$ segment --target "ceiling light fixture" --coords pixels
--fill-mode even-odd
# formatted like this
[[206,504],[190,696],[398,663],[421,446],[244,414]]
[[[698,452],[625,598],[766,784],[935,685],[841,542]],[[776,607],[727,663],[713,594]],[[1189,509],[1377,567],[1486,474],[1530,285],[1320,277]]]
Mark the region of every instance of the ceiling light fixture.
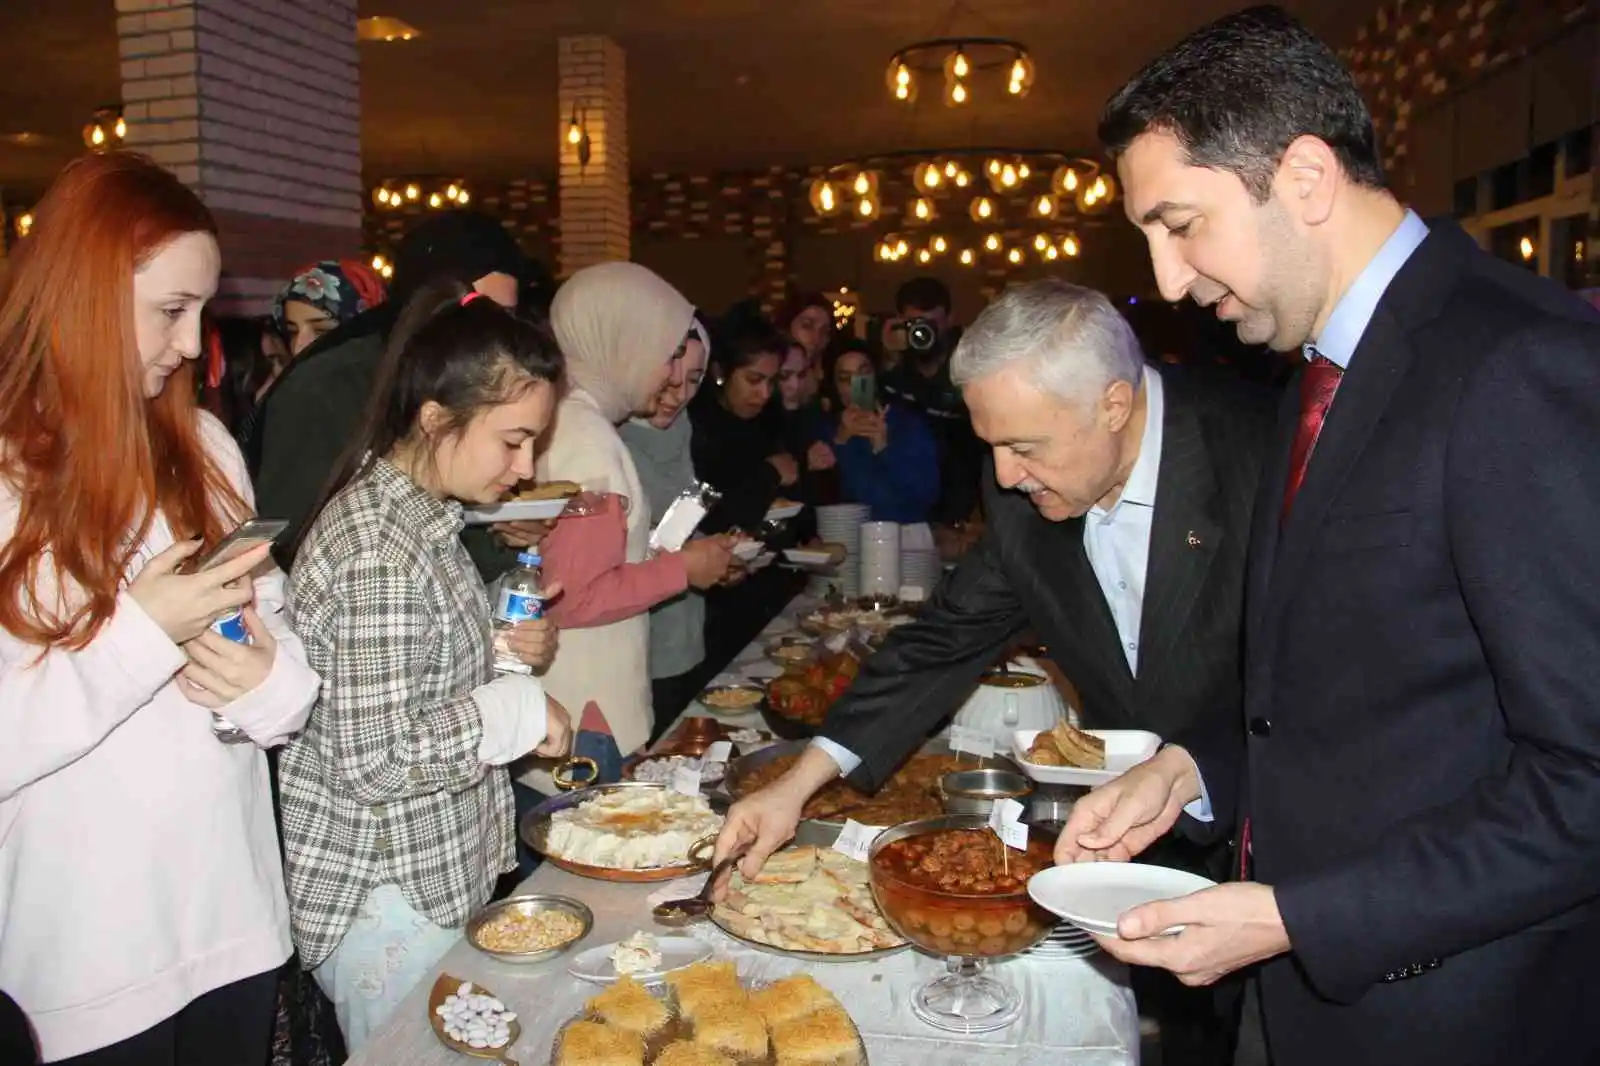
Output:
[[372,16],[358,19],[357,24],[357,36],[359,41],[370,43],[391,43],[412,41],[422,36],[421,31],[402,19],[392,16]]
[[83,129],[82,133],[85,144],[91,151],[100,152],[113,150],[121,146],[127,134],[128,129],[121,104],[103,106],[96,109],[90,121]]
[[913,42],[901,48],[890,57],[885,76],[886,87],[893,101],[909,104],[915,101],[918,83],[923,76],[942,75],[944,82],[943,99],[947,106],[960,107],[970,102],[975,81],[993,74],[1001,74],[1008,97],[1019,98],[1026,95],[1034,83],[1035,66],[1026,48],[1020,41],[998,37],[938,37]]

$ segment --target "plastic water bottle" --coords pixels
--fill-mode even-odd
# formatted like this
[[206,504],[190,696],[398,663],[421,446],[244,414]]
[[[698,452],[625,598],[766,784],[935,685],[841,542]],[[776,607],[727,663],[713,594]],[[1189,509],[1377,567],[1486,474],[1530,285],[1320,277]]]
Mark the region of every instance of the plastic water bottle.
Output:
[[[243,618],[242,609],[235,609],[214,620],[210,627],[212,631],[233,642],[246,645],[254,643]],[[214,735],[221,743],[231,744],[249,743],[250,738],[243,731],[218,713],[212,711],[212,730]]]
[[492,619],[496,651],[496,670],[502,672],[531,673],[532,669],[504,647],[500,635],[509,631],[520,623],[542,618],[546,609],[542,588],[541,557],[537,552],[526,551],[519,554],[517,566],[502,578],[498,600]]

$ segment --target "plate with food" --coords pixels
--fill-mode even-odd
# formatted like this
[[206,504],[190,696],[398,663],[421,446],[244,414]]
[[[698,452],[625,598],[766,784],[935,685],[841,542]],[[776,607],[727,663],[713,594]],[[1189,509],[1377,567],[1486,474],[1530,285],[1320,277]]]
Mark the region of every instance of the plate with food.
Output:
[[474,948],[502,962],[517,964],[542,962],[564,953],[584,938],[593,927],[593,913],[584,903],[568,897],[548,894],[523,894],[492,903],[471,917],[466,925],[465,937]]
[[848,554],[848,550],[843,544],[828,544],[824,543],[786,549],[783,553],[786,561],[803,568],[818,569],[835,566],[843,562]]
[[805,506],[803,503],[780,497],[774,501],[765,515],[765,520],[769,522],[784,521],[798,516]]
[[899,626],[913,621],[915,616],[914,606],[893,598],[863,598],[830,604],[810,612],[800,618],[799,627],[802,631],[819,636],[828,636],[856,629],[866,633],[882,635]]
[[724,820],[710,808],[705,796],[677,793],[663,784],[633,781],[584,788],[551,798],[526,814],[520,825],[521,838],[557,868],[596,879],[629,882],[653,882],[687,876],[705,869],[712,844]]
[[773,640],[766,645],[765,652],[768,659],[784,667],[791,667],[806,663],[816,656],[817,642],[815,638],[801,635],[787,635]]
[[1060,722],[1050,730],[1018,730],[1013,733],[1013,750],[1022,771],[1041,783],[1093,787],[1114,779],[1157,753],[1161,745],[1160,737],[1148,731],[1132,730],[1080,730],[1065,722]]
[[821,1066],[867,1066],[866,1050],[854,1021],[834,996],[808,975],[798,974],[765,984],[743,979],[731,961],[708,960],[667,974],[662,984],[650,987],[631,978],[621,978],[586,1003],[581,1013],[559,1029],[552,1047],[551,1066],[587,1066],[642,1063],[651,1066],[731,1066],[736,1063],[791,1063]]
[[581,491],[581,486],[571,481],[548,481],[514,492],[498,504],[467,509],[463,511],[463,519],[468,524],[484,524],[513,521],[547,520],[559,517],[566,508],[571,498]]
[[659,937],[640,930],[621,941],[590,948],[572,958],[569,971],[573,976],[592,983],[610,984],[626,976],[642,984],[653,984],[660,981],[669,973],[705,960],[713,954],[710,945],[690,937]]
[[427,1003],[429,1020],[436,1036],[444,1046],[465,1056],[506,1062],[505,1051],[521,1037],[521,1027],[516,1014],[484,987],[447,974],[441,974],[430,991]]
[[876,957],[903,949],[907,942],[891,930],[872,897],[866,864],[828,848],[801,845],[772,854],[754,880],[735,870],[725,896],[712,911],[711,920],[726,933],[758,949],[821,961],[848,961]]
[[699,694],[698,701],[712,714],[727,717],[738,717],[759,710],[767,695],[761,686],[745,682],[726,682],[709,686]]
[[634,763],[625,771],[629,780],[671,785],[677,770],[681,768],[691,768],[699,771],[701,784],[709,786],[714,785],[724,780],[726,762],[706,762],[703,758],[682,754],[647,755]]

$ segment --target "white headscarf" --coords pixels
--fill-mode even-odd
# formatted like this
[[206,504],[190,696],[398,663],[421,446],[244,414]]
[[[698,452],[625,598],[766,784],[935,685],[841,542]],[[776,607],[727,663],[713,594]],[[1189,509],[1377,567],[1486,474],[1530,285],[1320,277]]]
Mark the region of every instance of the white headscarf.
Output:
[[581,269],[559,287],[551,307],[551,325],[566,359],[567,373],[572,384],[589,395],[613,424],[620,424],[650,401],[649,389],[653,378],[686,340],[694,323],[694,307],[680,292],[649,269],[630,262],[609,262]]

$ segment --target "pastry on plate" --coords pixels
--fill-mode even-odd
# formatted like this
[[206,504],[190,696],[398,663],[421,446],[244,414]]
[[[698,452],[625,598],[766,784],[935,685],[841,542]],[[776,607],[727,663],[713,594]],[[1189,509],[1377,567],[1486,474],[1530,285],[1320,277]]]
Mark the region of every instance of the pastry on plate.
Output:
[[562,480],[558,481],[547,481],[523,488],[515,492],[511,499],[519,501],[532,501],[567,498],[577,494],[581,489],[580,485],[571,481]]
[[667,1045],[654,1060],[653,1066],[735,1066],[734,1060],[713,1048],[687,1041],[679,1041]]
[[681,1015],[693,1022],[702,1012],[724,1005],[742,1005],[747,1002],[747,994],[739,982],[737,970],[732,962],[702,962],[667,975],[666,981],[672,989]]
[[670,1020],[670,1013],[666,1005],[631,977],[623,976],[603,992],[589,1000],[586,1005],[587,1012],[610,1026],[648,1038],[664,1029]]
[[773,1028],[837,1004],[832,994],[808,975],[798,974],[783,978],[751,994],[750,1006]]
[[1105,769],[1105,743],[1103,739],[1078,729],[1063,720],[1037,736],[1029,750],[1029,761],[1039,765],[1094,769]]
[[752,882],[756,884],[798,884],[807,881],[815,871],[818,861],[818,849],[809,845],[779,851],[770,856]]
[[760,1015],[750,1009],[748,1002],[732,1004],[725,1003],[703,1008],[694,1019],[694,1041],[700,1045],[709,1046],[741,1060],[757,1060],[766,1058],[768,1040],[766,1028]]
[[637,1034],[625,1032],[596,1022],[580,1021],[571,1024],[561,1034],[559,1052],[553,1066],[642,1066],[644,1055],[643,1042]]
[[860,1040],[852,1021],[842,1008],[832,1006],[812,1013],[796,1020],[774,1027],[772,1037],[777,1066],[855,1066],[860,1062]]

